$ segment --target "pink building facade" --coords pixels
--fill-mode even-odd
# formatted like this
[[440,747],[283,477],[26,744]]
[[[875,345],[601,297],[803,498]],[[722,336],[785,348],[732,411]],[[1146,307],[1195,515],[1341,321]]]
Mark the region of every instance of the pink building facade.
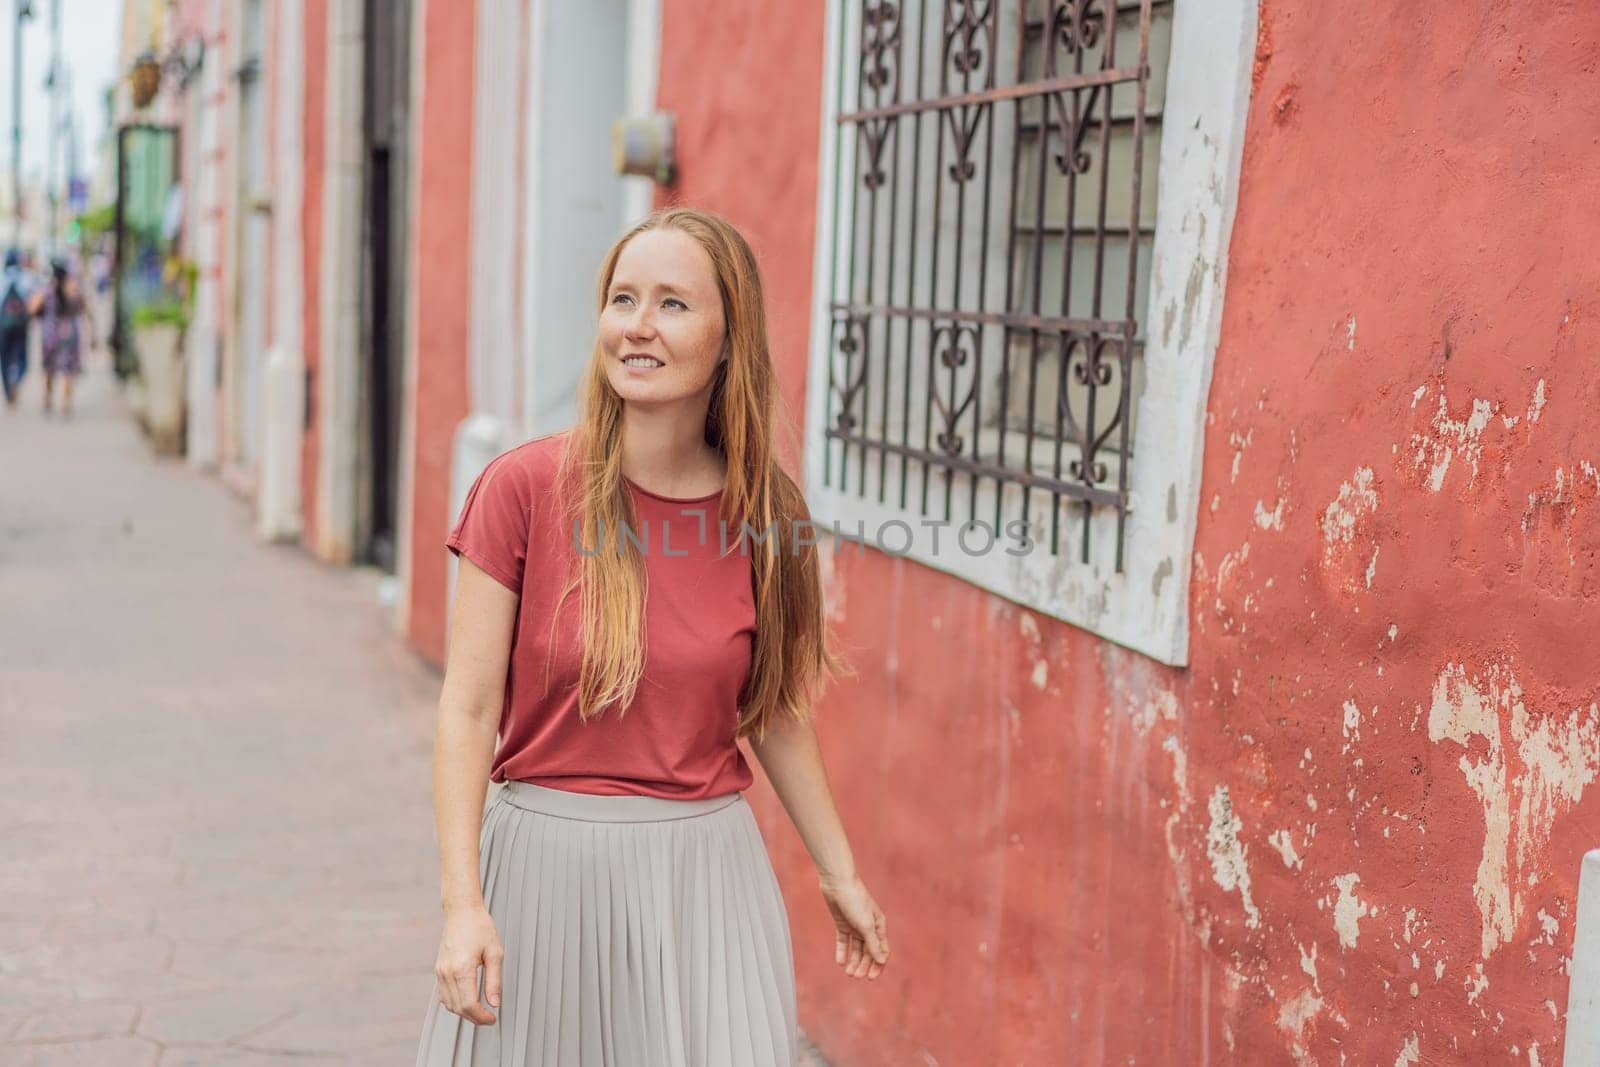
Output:
[[[208,307],[191,340],[191,455],[257,501],[264,536],[296,538],[327,561],[372,563],[387,579],[397,631],[428,659],[443,662],[451,576],[441,542],[468,478],[496,451],[566,423],[592,332],[592,277],[607,243],[654,204],[685,202],[726,213],[751,237],[768,287],[774,353],[799,448],[784,452],[824,522],[914,531],[904,548],[825,537],[830,615],[858,676],[831,689],[817,715],[831,777],[858,859],[894,927],[895,961],[876,984],[839,978],[808,859],[766,786],[753,793],[794,921],[804,1029],[831,1061],[843,1063],[1557,1063],[1582,1022],[1567,1012],[1584,970],[1577,879],[1600,812],[1600,697],[1593,676],[1600,449],[1586,415],[1597,392],[1595,200],[1598,15],[1572,6],[1509,21],[1486,3],[1428,12],[1282,2],[1084,3],[727,5],[685,0],[592,3],[286,0],[262,11],[263,184],[238,178],[250,132],[233,77],[251,6],[188,0],[181,24],[208,44],[185,173]],[[1062,549],[1017,560],[931,547],[928,522],[1023,514]],[[617,175],[611,123],[660,111],[674,118],[672,181]],[[1061,445],[1078,468],[1016,459]]]

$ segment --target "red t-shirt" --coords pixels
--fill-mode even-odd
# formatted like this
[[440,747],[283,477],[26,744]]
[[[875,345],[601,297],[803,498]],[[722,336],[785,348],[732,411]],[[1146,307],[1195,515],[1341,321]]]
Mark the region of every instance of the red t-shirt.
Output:
[[[735,525],[726,536],[735,548],[722,559],[718,509],[721,492],[692,500],[661,497],[628,482],[636,513],[634,536],[646,544],[645,659],[636,697],[620,717],[615,705],[584,724],[577,713],[581,597],[570,593],[552,632],[552,615],[577,549],[570,520],[562,520],[554,490],[557,468],[567,431],[529,440],[491,460],[468,491],[460,517],[446,540],[447,549],[472,561],[520,597],[491,780],[519,779],[573,792],[703,798],[744,790],[753,775],[732,734],[739,714],[738,700],[750,670],[756,624],[750,557],[738,548]],[[605,551],[616,551],[618,532],[606,530]]]

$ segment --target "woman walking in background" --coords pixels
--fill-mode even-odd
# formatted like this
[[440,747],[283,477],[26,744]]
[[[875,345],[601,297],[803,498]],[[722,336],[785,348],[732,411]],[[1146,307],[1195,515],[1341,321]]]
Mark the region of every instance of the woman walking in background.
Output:
[[[809,519],[803,496],[775,459],[771,429],[778,413],[760,278],[749,246],[729,223],[708,213],[675,207],[651,216],[616,243],[601,267],[599,328],[575,428],[520,444],[491,461],[473,484],[445,545],[461,559],[448,658],[439,708],[433,777],[445,923],[417,1063],[421,1066],[788,1067],[798,1057],[794,973],[788,916],[763,839],[743,793],[753,776],[736,738],[746,738],[815,864],[835,929],[835,960],[851,977],[877,978],[890,955],[884,916],[860,877],[832,799],[809,715],[816,683],[841,667],[826,648],[818,553],[799,526]],[[484,807],[487,782],[505,783]]]
[[[54,384],[59,376],[62,380],[62,415],[71,417],[74,381],[82,371],[79,319],[89,316],[87,304],[64,259],[57,258],[52,261],[52,278],[48,285],[33,296],[33,311],[40,319],[41,361],[45,376],[43,411],[47,414],[52,411]],[[92,316],[89,325],[93,331]]]

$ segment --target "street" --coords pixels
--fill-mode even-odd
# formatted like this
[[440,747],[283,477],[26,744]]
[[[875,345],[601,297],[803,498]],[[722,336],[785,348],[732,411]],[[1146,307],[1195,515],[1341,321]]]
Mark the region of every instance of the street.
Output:
[[431,988],[438,921],[429,767],[437,677],[388,627],[370,570],[327,567],[293,546],[262,546],[250,534],[250,505],[176,460],[155,457],[126,412],[103,351],[91,353],[72,420],[41,415],[42,377],[34,360],[18,408],[0,411],[0,806],[0,1058],[6,1064],[224,1065],[410,1063]]

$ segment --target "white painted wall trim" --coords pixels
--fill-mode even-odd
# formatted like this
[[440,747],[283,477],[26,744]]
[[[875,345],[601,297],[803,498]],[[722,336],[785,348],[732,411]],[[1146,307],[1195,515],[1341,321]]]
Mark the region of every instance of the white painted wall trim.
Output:
[[1575,1065],[1600,1063],[1600,849],[1590,851],[1583,856],[1577,901],[1577,913],[1570,967],[1570,982],[1566,1016],[1565,1048],[1562,1062]]
[[520,298],[518,309],[520,344],[516,356],[523,368],[520,378],[519,412],[516,422],[507,423],[519,440],[534,436],[533,419],[538,390],[535,371],[539,357],[537,338],[540,311],[538,262],[543,233],[540,205],[543,186],[541,168],[543,137],[539,92],[545,78],[550,0],[528,0],[528,17],[526,21],[526,77],[520,100],[519,114],[524,126],[521,140],[523,156],[522,181],[518,191],[521,199]]
[[274,186],[272,191],[273,263],[274,270],[271,339],[273,345],[296,352],[302,352],[304,284],[302,219],[304,160],[302,128],[304,116],[304,23],[303,0],[279,0],[269,15],[276,21],[275,61]]
[[317,412],[319,422],[316,554],[333,562],[350,562],[354,552],[360,450],[361,316],[361,223],[363,212],[362,172],[363,56],[364,15],[361,0],[333,0],[328,4],[324,177],[320,299],[320,331]]
[[[407,231],[405,338],[402,360],[403,366],[396,528],[396,575],[400,585],[394,621],[398,633],[408,633],[415,589],[412,582],[414,552],[419,539],[412,520],[416,495],[416,452],[420,354],[418,328],[419,293],[421,184],[426,70],[426,23],[428,0],[413,0],[410,18],[410,62],[406,174],[407,215],[411,222]],[[421,544],[433,544],[432,532],[423,532]]]
[[526,39],[523,0],[478,0],[476,11],[471,180],[471,267],[468,334],[469,410],[490,414],[510,426],[518,423],[521,398],[515,385],[516,365],[521,353],[517,291],[518,219],[525,209],[519,184],[521,127],[525,107],[521,61]]
[[[629,0],[627,16],[626,99],[628,117],[642,117],[652,114],[657,107],[661,42],[661,19],[660,0]],[[621,229],[627,229],[652,211],[656,185],[652,178],[626,175],[623,179],[623,216]]]
[[218,117],[221,154],[218,221],[220,242],[219,265],[220,305],[215,325],[220,394],[218,406],[219,475],[238,492],[240,452],[239,437],[243,420],[239,394],[241,376],[238,355],[238,283],[242,210],[239,189],[244,132],[242,128],[240,83],[235,74],[242,61],[242,6],[237,3],[225,3],[221,10],[222,41],[205,60],[218,62],[221,92]]
[[301,218],[303,176],[304,18],[302,0],[281,0],[266,13],[274,39],[271,53],[274,69],[269,85],[274,95],[271,198],[272,298],[267,347],[263,356],[259,446],[256,453],[260,471],[256,504],[258,535],[266,539],[298,539],[303,520],[300,456],[304,433],[304,390],[302,229]]
[[[1185,665],[1188,655],[1188,594],[1201,479],[1206,403],[1221,323],[1228,249],[1236,203],[1256,32],[1257,0],[1217,0],[1209,4],[1176,4],[1163,126],[1146,346],[1147,384],[1139,401],[1123,574],[1114,572],[1114,552],[1102,550],[1086,565],[1073,552],[1053,557],[1041,548],[1021,557],[1005,553],[1006,540],[992,551],[970,553],[953,548],[955,526],[942,530],[921,524],[921,516],[822,486],[831,330],[829,308],[835,247],[843,243],[845,221],[834,217],[833,175],[838,161],[845,176],[853,172],[849,138],[845,140],[845,158],[836,161],[832,134],[838,109],[838,47],[853,7],[829,0],[827,17],[824,98],[817,208],[818,230],[807,398],[807,498],[819,524],[837,524],[847,535],[863,528],[869,545],[887,522],[910,525],[909,557],[1169,664]],[[1115,516],[1102,508],[1091,524],[1091,545],[1115,545]],[[992,484],[979,494],[978,516],[995,514]],[[1021,515],[1020,500],[1010,493],[1002,499],[1002,520]],[[892,528],[882,545],[900,555],[901,530]]]
[[[533,0],[528,33],[524,155],[520,375],[521,409],[513,442],[568,426],[575,413],[575,393],[593,343],[595,318],[594,279],[606,247],[620,234],[629,207],[622,180],[611,165],[611,128],[635,95],[654,100],[654,71],[627,71],[630,26],[660,21],[648,11],[637,12],[627,0],[591,0],[583,5]],[[574,93],[570,86],[582,83],[585,91]]]
[[221,0],[211,0],[204,12],[203,34],[208,49],[198,82],[188,91],[197,96],[198,130],[194,131],[196,143],[186,151],[197,153],[197,188],[186,197],[193,237],[191,247],[198,273],[193,318],[185,339],[187,425],[186,430],[186,463],[209,471],[218,467],[220,452],[217,379],[220,348],[216,313],[219,301],[220,265],[222,227],[214,213],[221,205],[222,165],[213,157],[221,142],[220,115],[216,95],[225,85],[225,53],[212,47],[223,26]]

